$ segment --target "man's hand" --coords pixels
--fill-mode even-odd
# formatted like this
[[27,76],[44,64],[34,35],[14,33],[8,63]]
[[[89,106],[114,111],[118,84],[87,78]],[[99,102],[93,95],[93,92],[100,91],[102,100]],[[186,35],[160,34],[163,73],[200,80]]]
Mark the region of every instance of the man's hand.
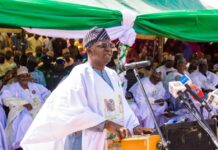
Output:
[[31,104],[27,104],[23,105],[24,107],[30,111],[33,109]]
[[154,129],[141,127],[139,126],[135,126],[137,127],[133,128],[133,132],[135,135],[139,135],[150,134],[154,131]]
[[163,106],[165,101],[162,99],[157,99],[159,100],[155,100],[154,103],[159,105],[162,106]]
[[114,133],[121,139],[125,138],[129,136],[131,136],[131,135],[130,131],[126,128],[125,128],[122,126],[111,121],[107,120],[106,119],[105,126],[104,128],[108,130],[110,132]]
[[168,118],[171,118],[176,116],[176,114],[168,109],[166,109],[163,115]]

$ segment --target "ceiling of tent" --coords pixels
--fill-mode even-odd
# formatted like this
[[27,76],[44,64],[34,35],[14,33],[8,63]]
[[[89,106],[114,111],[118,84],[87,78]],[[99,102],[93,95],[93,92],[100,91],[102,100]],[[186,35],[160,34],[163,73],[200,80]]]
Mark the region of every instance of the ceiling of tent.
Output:
[[33,28],[52,29],[71,30],[86,30],[95,26],[108,28],[122,25],[122,10],[127,9],[133,11],[137,16],[135,21],[134,28],[137,33],[151,35],[158,35],[177,39],[193,41],[218,41],[218,1],[214,0],[131,0],[133,1],[127,0],[0,0],[0,25],[3,26],[26,27]]

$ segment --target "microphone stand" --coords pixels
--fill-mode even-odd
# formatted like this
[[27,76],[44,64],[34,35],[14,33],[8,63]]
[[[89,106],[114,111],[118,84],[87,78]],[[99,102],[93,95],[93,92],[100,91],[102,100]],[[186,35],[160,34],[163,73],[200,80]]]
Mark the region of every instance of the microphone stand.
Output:
[[218,140],[216,136],[212,130],[206,122],[201,119],[201,116],[199,112],[194,104],[191,99],[187,96],[183,96],[183,94],[181,94],[178,99],[180,100],[180,103],[184,104],[184,105],[192,114],[197,121],[198,123],[202,128],[202,129],[206,131],[206,132],[210,137],[217,148],[218,148]]
[[145,99],[145,102],[148,108],[148,109],[152,116],[154,123],[159,134],[161,139],[161,143],[160,143],[157,145],[159,149],[169,150],[168,147],[168,143],[169,145],[170,141],[167,141],[164,137],[162,132],[158,125],[156,117],[154,113],[151,105],[148,99],[148,97],[146,93],[142,83],[140,79],[140,77],[138,73],[138,69],[136,68],[133,69],[133,70],[136,78],[139,83],[141,90]]
[[189,85],[185,84],[185,86],[187,90],[187,92],[189,92],[193,97],[197,99],[197,100],[201,105],[200,109],[202,113],[201,117],[202,115],[203,117],[203,108],[205,108],[205,109],[209,114],[212,119],[216,119],[217,121],[215,113],[213,111],[206,101],[198,96],[190,87]]

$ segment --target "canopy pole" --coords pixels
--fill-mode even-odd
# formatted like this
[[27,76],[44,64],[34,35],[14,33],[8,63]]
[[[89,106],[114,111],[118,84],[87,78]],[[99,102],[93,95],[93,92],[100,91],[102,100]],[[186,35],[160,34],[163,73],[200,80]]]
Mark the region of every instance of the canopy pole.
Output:
[[163,61],[163,51],[164,41],[164,37],[158,36],[158,42],[159,40],[158,49],[158,59],[159,63]]

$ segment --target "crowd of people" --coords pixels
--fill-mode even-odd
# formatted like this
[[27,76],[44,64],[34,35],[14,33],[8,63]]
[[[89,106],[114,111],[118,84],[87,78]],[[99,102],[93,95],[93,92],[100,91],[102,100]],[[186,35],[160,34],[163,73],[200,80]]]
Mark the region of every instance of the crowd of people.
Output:
[[[93,62],[97,61],[93,53],[97,55],[97,52],[86,52],[93,45],[83,46],[88,41],[70,39],[54,38],[36,35],[23,32],[22,33],[6,34],[0,34],[0,86],[1,90],[0,95],[0,148],[12,150],[21,150],[20,143],[36,115],[51,93],[62,82],[66,79],[73,69],[75,74],[77,74],[73,68],[86,62],[88,58],[92,56]],[[183,75],[189,76],[193,83],[197,85],[205,94],[205,99],[208,93],[218,88],[218,50],[217,43],[200,43],[184,42],[168,39],[164,46],[164,52],[160,63],[156,56],[159,54],[153,52],[157,43],[149,41],[140,42],[140,44],[129,48],[127,55],[126,62],[132,62],[146,60],[150,60],[153,64],[148,67],[140,69],[141,80],[158,121],[159,125],[166,123],[172,119],[181,120],[194,120],[191,116],[172,96],[169,92],[168,86],[170,81],[174,81],[179,79]],[[128,103],[138,120],[141,127],[150,128],[156,128],[151,115],[149,112],[139,85],[132,70],[124,71],[124,80],[122,77],[122,88]],[[116,44],[108,45],[106,42],[106,46],[102,44],[98,47],[104,48],[109,46],[112,50],[111,60],[107,60],[107,66],[120,73],[120,69],[118,61],[119,49]],[[112,88],[120,89],[120,87],[116,87],[109,81],[110,79],[107,75],[111,71],[107,71],[106,78],[102,72],[98,72],[98,67],[96,71]],[[206,120],[209,116],[206,112],[203,112]],[[134,125],[139,125],[136,123],[133,118]],[[217,109],[212,110],[217,114]],[[104,86],[99,83],[99,87]],[[111,103],[109,98],[107,103]],[[81,72],[85,75],[81,70],[76,70]],[[130,116],[133,114],[127,112]],[[104,108],[109,110],[112,108]],[[110,92],[113,96],[113,91]],[[77,88],[76,86],[70,88]]]

